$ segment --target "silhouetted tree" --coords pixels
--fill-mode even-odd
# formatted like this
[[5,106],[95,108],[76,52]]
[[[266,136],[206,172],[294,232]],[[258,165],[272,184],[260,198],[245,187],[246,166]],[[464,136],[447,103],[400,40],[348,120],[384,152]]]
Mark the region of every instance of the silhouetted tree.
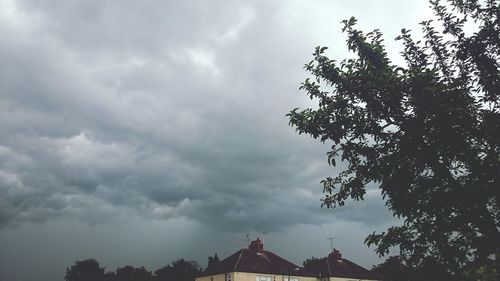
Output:
[[122,268],[118,268],[116,271],[116,281],[151,281],[153,280],[153,276],[151,272],[146,270],[143,266],[136,268],[132,266],[128,265],[126,266]]
[[66,274],[64,280],[67,281],[103,281],[105,276],[104,272],[104,268],[101,268],[96,260],[92,259],[89,259],[81,261],[76,261],[74,265],[66,269]]
[[216,252],[215,255],[213,257],[211,256],[208,257],[208,263],[207,268],[212,266],[215,265],[220,262],[219,258]]
[[102,280],[107,281],[116,281],[116,274],[113,272],[106,272],[104,276],[104,279]]
[[489,263],[483,264],[485,263],[481,264],[472,263],[467,265],[464,269],[467,280],[476,281],[480,280],[481,281],[498,281],[499,279],[499,274],[496,270],[494,266],[494,261],[490,260]]
[[[329,163],[335,167],[339,155],[347,168],[336,176],[322,181],[325,196],[322,200],[322,206],[330,207],[343,206],[348,199],[363,200],[367,184],[378,183],[387,205],[394,215],[403,219],[403,225],[392,227],[380,234],[373,233],[364,241],[369,245],[376,245],[376,253],[386,255],[391,247],[398,246],[406,263],[434,276],[428,278],[458,278],[463,266],[471,261],[485,263],[491,256],[496,259],[496,272],[500,270],[500,88],[500,10],[498,0],[454,0],[430,2],[442,26],[442,33],[431,20],[420,23],[424,34],[423,42],[413,40],[408,30],[403,29],[401,35],[396,38],[404,44],[403,57],[406,65],[394,65],[387,56],[380,31],[376,30],[365,35],[355,27],[356,20],[352,18],[343,22],[348,38],[346,47],[357,56],[339,63],[325,56],[326,47],[317,47],[312,61],[304,67],[315,79],[306,79],[300,87],[312,99],[318,99],[318,109],[293,110],[287,116],[300,134],[305,133],[324,142],[332,143],[332,150],[327,153]],[[474,32],[463,31],[467,24]]]
[[310,270],[310,265],[313,264],[317,263],[320,259],[321,258],[312,257],[307,259],[303,262],[303,267],[306,269]]
[[196,278],[194,277],[201,272],[201,267],[194,261],[187,261],[183,259],[179,259],[174,261],[170,264],[166,266],[155,271],[154,275],[156,281],[192,281]]
[[392,256],[387,259],[382,263],[376,266],[372,270],[372,272],[384,277],[384,281],[407,281],[411,280],[411,276],[414,274],[411,269],[411,268],[404,264],[399,256]]

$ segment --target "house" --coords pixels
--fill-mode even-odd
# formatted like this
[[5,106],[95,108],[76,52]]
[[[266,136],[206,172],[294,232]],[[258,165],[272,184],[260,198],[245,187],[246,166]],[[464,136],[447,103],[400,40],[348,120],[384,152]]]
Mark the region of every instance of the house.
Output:
[[195,281],[317,281],[316,277],[310,272],[284,259],[270,251],[264,250],[262,241],[259,239],[251,242],[248,248],[243,248],[216,264],[208,268],[195,279]]
[[333,251],[326,257],[312,261],[308,264],[307,269],[312,272],[318,277],[318,281],[330,281],[373,280],[383,280],[383,277],[376,273],[370,271],[343,257],[339,250],[333,248]]
[[305,269],[292,263],[270,251],[264,250],[263,242],[257,238],[257,240],[251,242],[248,248],[241,249],[218,263],[206,268],[194,281],[328,281],[369,280],[378,280],[373,273],[345,259],[342,259],[339,252],[335,251],[326,258],[317,261],[317,263],[311,264],[311,270]]

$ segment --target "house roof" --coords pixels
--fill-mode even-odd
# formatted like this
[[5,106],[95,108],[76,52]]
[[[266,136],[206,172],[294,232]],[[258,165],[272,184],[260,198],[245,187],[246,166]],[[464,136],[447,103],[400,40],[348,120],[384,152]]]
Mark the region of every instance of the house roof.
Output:
[[375,273],[385,277],[385,279],[398,279],[407,280],[411,273],[411,268],[402,262],[400,256],[393,256],[388,258],[385,262],[373,268],[371,271]]
[[317,276],[321,273],[321,277],[338,277],[360,279],[377,280],[381,280],[384,278],[379,275],[368,270],[347,259],[343,258],[341,254],[338,250],[334,249],[327,257],[313,261],[306,268]]
[[205,269],[199,276],[205,276],[231,272],[242,272],[257,273],[279,275],[304,276],[315,276],[314,274],[286,260],[270,251],[265,251],[261,240],[257,239],[251,243],[249,247],[241,249],[218,263]]

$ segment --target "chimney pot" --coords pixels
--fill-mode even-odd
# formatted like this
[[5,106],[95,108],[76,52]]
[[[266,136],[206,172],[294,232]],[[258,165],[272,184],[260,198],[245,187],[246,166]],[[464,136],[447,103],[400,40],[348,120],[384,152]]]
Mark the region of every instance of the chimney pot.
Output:
[[258,238],[255,240],[250,242],[249,249],[254,252],[258,253],[262,253],[263,251],[263,245],[262,241]]
[[332,252],[330,253],[329,257],[333,258],[333,260],[340,260],[342,259],[342,255],[339,250],[338,250],[334,248]]

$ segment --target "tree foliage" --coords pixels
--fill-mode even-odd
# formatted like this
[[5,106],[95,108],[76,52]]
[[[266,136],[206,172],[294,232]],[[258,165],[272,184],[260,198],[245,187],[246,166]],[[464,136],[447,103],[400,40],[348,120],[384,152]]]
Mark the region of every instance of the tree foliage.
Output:
[[371,271],[383,277],[384,277],[384,281],[410,281],[412,275],[414,275],[411,268],[404,264],[401,260],[399,256],[391,256],[382,263],[378,265],[373,267]]
[[74,265],[66,269],[66,274],[64,280],[67,281],[103,281],[105,277],[104,268],[101,268],[96,260],[92,259],[88,259],[81,261],[76,261]]
[[321,205],[330,208],[344,205],[348,199],[362,200],[370,183],[378,184],[387,205],[394,215],[402,219],[402,225],[392,227],[382,233],[373,233],[364,241],[369,245],[375,245],[379,255],[387,254],[392,246],[399,247],[403,259],[410,265],[419,268],[432,264],[437,272],[447,275],[457,275],[465,264],[472,262],[485,262],[496,255],[497,269],[500,258],[500,215],[499,211],[500,187],[500,78],[499,69],[500,47],[500,10],[498,0],[449,0],[445,1],[431,0],[430,3],[439,21],[422,21],[423,40],[415,40],[408,30],[403,29],[396,40],[402,42],[405,65],[396,65],[388,58],[380,30],[375,30],[366,34],[356,28],[356,19],[343,20],[343,32],[347,33],[347,47],[356,57],[338,62],[326,56],[327,47],[316,47],[313,60],[304,67],[312,75],[300,87],[310,98],[318,101],[318,108],[294,109],[288,115],[290,123],[300,134],[304,133],[333,145],[327,156],[329,163],[334,166],[339,157],[348,167],[334,177],[330,177],[322,181],[324,193]]
[[171,280],[180,281],[194,281],[197,274],[201,273],[201,268],[196,261],[188,261],[183,259],[179,259],[174,261],[170,264],[166,266],[155,271],[155,280],[160,281],[173,281]]
[[215,265],[219,263],[220,261],[218,256],[216,252],[213,257],[211,256],[208,257],[208,263],[207,268]]
[[465,273],[466,277],[470,280],[492,281],[496,281],[500,279],[499,278],[496,268],[494,266],[493,262],[488,263],[490,264],[469,264],[465,269]]
[[117,281],[115,272],[106,272],[104,275],[104,279],[102,280],[107,281]]
[[316,263],[322,259],[318,258],[317,258],[313,256],[314,257],[309,258],[304,261],[303,262],[303,267],[308,270],[310,270],[310,267],[311,265]]
[[155,271],[154,274],[143,267],[136,267],[129,265],[117,268],[115,272],[105,272],[105,269],[100,267],[98,262],[94,259],[89,259],[82,261],[76,261],[74,265],[66,269],[65,281],[154,281],[194,281],[197,274],[201,273],[201,267],[194,261],[179,259],[174,261],[170,264]]
[[153,276],[151,272],[147,270],[142,266],[137,268],[129,265],[126,266],[121,268],[117,268],[115,276],[116,280],[117,281],[151,281],[153,280]]

